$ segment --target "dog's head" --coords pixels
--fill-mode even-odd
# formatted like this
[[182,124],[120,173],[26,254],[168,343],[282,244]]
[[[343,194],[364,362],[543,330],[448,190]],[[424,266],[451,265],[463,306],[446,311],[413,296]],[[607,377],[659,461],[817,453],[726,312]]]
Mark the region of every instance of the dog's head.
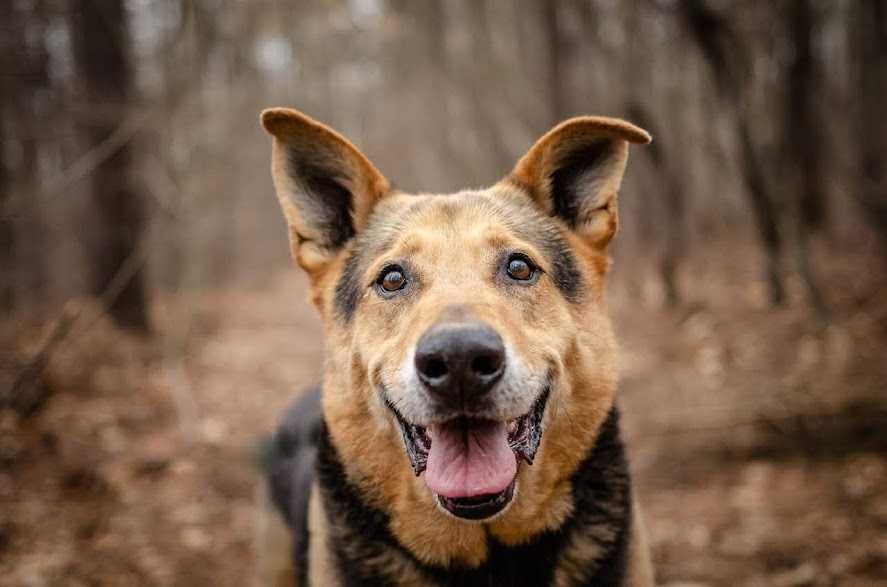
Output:
[[[272,169],[276,190],[288,224],[293,256],[312,278],[312,298],[325,320],[327,357],[323,404],[328,427],[350,475],[391,517],[395,532],[407,525],[404,517],[437,516],[467,528],[463,520],[482,520],[505,540],[519,541],[524,530],[555,525],[572,507],[564,499],[571,474],[592,444],[599,426],[611,406],[615,380],[614,345],[602,298],[608,265],[607,247],[618,227],[617,195],[628,156],[628,144],[649,142],[648,133],[624,121],[590,116],[568,120],[547,133],[518,161],[511,173],[492,187],[444,195],[406,194],[394,188],[357,148],[333,130],[291,109],[270,109],[262,114],[262,124],[274,136]],[[409,538],[429,560],[439,559],[429,536]],[[461,541],[470,541],[470,530],[456,529]]]

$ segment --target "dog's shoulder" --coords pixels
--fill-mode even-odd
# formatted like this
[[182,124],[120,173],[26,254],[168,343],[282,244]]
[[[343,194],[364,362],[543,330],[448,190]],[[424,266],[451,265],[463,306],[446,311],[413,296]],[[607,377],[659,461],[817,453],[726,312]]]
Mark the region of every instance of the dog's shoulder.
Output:
[[312,484],[315,480],[318,444],[323,431],[323,423],[320,399],[321,390],[319,386],[308,390],[290,406],[274,434],[269,441],[265,456],[268,487],[272,502],[289,527],[293,538],[294,556],[297,562],[296,571],[301,575],[305,572],[307,555],[308,541],[308,509]]
[[322,429],[322,417],[320,403],[320,387],[307,390],[302,397],[291,405],[271,439],[267,457],[267,470],[272,499],[287,520],[292,526],[293,521],[292,516],[307,508],[307,492],[313,480],[317,446]]

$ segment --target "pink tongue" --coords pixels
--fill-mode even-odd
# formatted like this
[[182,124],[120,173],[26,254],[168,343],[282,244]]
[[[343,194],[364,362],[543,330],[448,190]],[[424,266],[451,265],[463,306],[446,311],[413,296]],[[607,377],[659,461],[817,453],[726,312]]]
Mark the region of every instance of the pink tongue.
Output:
[[425,481],[430,490],[447,498],[461,498],[500,493],[506,489],[516,475],[517,464],[515,455],[508,444],[505,423],[476,421],[469,424],[462,422],[453,422],[436,426],[431,431],[431,444],[425,474]]

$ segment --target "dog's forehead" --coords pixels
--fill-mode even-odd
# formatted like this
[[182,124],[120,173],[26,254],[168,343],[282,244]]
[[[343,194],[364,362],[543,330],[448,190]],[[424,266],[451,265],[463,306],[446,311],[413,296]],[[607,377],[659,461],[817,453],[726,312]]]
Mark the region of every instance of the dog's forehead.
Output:
[[473,244],[488,246],[492,244],[491,239],[504,241],[511,237],[526,239],[551,231],[551,221],[537,211],[528,198],[520,193],[496,186],[485,190],[468,190],[447,194],[412,194],[398,193],[386,198],[373,215],[365,231],[364,242],[376,250],[401,245],[420,253],[423,246],[434,248],[453,246],[463,250]]
[[475,246],[490,236],[496,235],[500,238],[507,238],[517,219],[513,211],[509,214],[509,207],[486,192],[467,191],[443,195],[426,195],[414,196],[413,201],[405,211],[400,227],[399,244],[416,254],[449,246],[454,253]]

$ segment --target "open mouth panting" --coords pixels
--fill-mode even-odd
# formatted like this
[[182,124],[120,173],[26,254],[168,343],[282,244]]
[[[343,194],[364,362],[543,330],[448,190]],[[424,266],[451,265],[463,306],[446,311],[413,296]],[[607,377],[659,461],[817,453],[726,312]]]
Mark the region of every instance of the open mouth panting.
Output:
[[489,517],[503,510],[513,498],[518,458],[532,465],[542,437],[542,422],[549,391],[547,385],[528,413],[518,418],[504,422],[461,416],[442,423],[420,426],[408,422],[386,398],[386,403],[395,415],[401,429],[405,448],[413,470],[417,476],[425,472],[425,482],[443,508],[458,517],[475,520]]

